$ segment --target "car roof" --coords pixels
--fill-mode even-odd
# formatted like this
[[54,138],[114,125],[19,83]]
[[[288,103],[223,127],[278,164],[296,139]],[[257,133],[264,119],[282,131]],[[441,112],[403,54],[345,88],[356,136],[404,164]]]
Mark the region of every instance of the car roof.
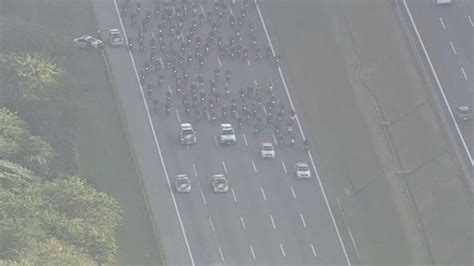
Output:
[[177,173],[176,178],[187,178],[189,177],[185,174],[178,174]]
[[468,111],[471,109],[467,106],[460,106],[459,105],[458,110],[463,111]]
[[221,126],[221,128],[231,128],[232,126],[232,124],[228,123],[223,123],[219,126]]
[[225,175],[223,174],[215,174],[211,177],[214,178],[225,178]]
[[182,123],[179,125],[183,128],[187,127],[192,128],[192,124],[190,123]]
[[264,146],[273,146],[272,142],[263,142],[259,145]]
[[298,162],[297,161],[296,166],[304,166],[308,167],[308,163],[304,162]]
[[110,33],[120,33],[119,29],[110,29]]

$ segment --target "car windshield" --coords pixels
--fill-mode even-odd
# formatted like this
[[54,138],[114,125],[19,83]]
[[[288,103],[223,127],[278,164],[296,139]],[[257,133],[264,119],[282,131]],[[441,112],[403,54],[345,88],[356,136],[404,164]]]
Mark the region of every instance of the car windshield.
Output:
[[309,167],[305,165],[299,165],[297,169],[299,170],[297,171],[308,171],[309,169]]
[[183,135],[192,135],[193,134],[193,130],[191,129],[183,129],[182,132]]
[[268,146],[264,145],[263,147],[262,145],[262,150],[265,151],[272,151],[273,149],[273,147],[272,146]]
[[178,178],[176,181],[178,185],[182,185],[190,183],[189,182],[189,180],[184,178]]
[[233,130],[229,128],[224,128],[226,129],[222,129],[222,135],[234,135],[234,134]]

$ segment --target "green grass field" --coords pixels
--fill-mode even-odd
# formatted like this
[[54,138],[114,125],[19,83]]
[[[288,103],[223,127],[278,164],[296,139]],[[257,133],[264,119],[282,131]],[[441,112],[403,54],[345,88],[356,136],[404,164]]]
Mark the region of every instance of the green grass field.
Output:
[[[74,112],[74,144],[77,161],[79,165],[79,175],[85,178],[99,190],[108,193],[116,198],[124,212],[123,225],[119,237],[119,265],[162,265],[162,259],[151,221],[140,185],[139,174],[135,166],[124,126],[120,117],[119,107],[114,95],[114,89],[110,81],[102,58],[99,53],[74,49],[72,39],[83,34],[96,32],[95,15],[90,1],[58,0],[0,0],[0,14],[5,21],[13,22],[9,25],[3,24],[2,33],[17,33],[14,37],[21,42],[17,47],[13,42],[2,40],[2,48],[15,50],[19,52],[30,52],[38,47],[47,47],[58,50],[55,56],[67,58],[65,67],[72,77],[73,83],[68,94],[68,103]],[[35,38],[37,32],[43,32],[49,36],[53,36],[52,44],[40,34]],[[22,32],[35,32],[25,37]],[[11,31],[5,27],[14,27]]]

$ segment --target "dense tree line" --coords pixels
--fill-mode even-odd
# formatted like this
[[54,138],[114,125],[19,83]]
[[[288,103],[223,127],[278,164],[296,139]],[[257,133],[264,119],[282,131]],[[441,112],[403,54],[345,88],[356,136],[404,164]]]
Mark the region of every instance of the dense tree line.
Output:
[[57,151],[42,137],[33,134],[28,123],[20,117],[20,113],[27,115],[35,110],[26,111],[22,106],[47,106],[64,87],[65,72],[48,56],[36,53],[19,54],[2,52],[0,56],[0,92],[3,97],[0,107],[0,265],[79,265],[114,264],[117,251],[116,235],[120,226],[122,212],[115,199],[103,193],[97,191],[81,179],[73,174],[64,173],[58,174],[58,170],[52,166],[58,158]]

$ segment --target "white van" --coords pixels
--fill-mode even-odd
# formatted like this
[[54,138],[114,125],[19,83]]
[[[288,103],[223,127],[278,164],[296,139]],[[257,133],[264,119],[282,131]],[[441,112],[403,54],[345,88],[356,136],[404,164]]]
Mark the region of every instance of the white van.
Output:
[[435,0],[436,4],[440,5],[451,4],[451,0]]

